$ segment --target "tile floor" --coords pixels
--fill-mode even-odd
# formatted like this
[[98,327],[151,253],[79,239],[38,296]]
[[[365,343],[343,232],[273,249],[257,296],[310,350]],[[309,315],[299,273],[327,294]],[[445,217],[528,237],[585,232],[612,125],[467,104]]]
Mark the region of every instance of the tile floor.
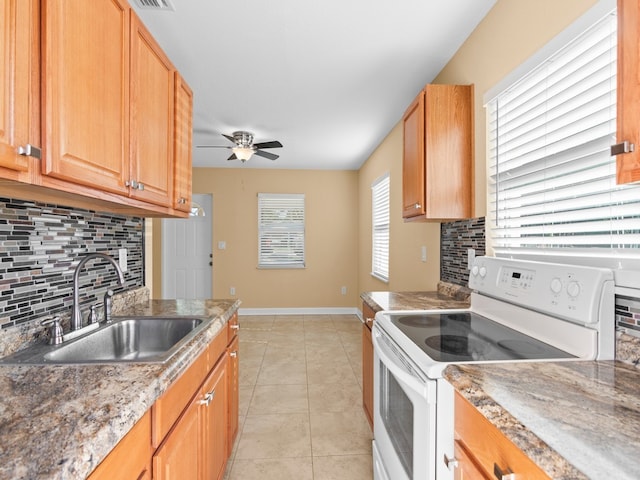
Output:
[[361,406],[361,323],[355,315],[288,315],[284,316],[240,316],[240,418],[239,435],[227,467],[225,480],[371,480],[373,476],[371,450],[372,434]]

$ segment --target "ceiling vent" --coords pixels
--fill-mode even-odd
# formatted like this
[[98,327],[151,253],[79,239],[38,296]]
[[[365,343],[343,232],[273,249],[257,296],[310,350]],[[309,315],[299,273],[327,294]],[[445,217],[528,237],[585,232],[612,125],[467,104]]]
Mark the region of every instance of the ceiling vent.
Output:
[[141,8],[146,9],[158,10],[169,11],[175,11],[173,4],[168,0],[136,0],[136,2]]

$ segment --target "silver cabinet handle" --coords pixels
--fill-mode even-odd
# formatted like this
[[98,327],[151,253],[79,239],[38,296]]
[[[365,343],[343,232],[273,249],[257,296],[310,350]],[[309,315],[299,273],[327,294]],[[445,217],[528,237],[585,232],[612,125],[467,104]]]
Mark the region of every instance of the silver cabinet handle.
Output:
[[230,325],[230,328],[235,330],[239,330],[239,325],[235,324],[231,324],[233,325]]
[[203,399],[198,402],[201,405],[207,406],[207,408],[213,399],[214,399],[215,395],[215,390],[212,390],[204,395]]
[[495,462],[494,465],[494,473],[495,477],[499,480],[516,480],[516,474],[514,473],[507,467],[505,471],[503,471]]
[[125,181],[125,186],[130,187],[136,189],[138,188],[138,182],[135,180]]
[[237,356],[237,351],[232,351],[234,352],[230,352],[230,356],[233,358],[236,358]]
[[611,156],[614,156],[626,153],[630,153],[635,151],[635,145],[626,140],[622,142],[611,146],[610,150]]
[[448,469],[448,470],[452,471],[458,467],[459,466],[459,462],[458,461],[455,457],[451,458],[449,458],[445,453],[444,457],[444,461],[445,465]]
[[23,146],[19,146],[17,149],[17,153],[22,156],[30,156],[39,159],[41,159],[41,149],[30,144],[27,144]]
[[420,203],[416,203],[414,206],[415,209],[419,209],[421,208],[421,204]]
[[178,204],[182,205],[186,204],[186,199],[184,197],[180,197],[178,201]]
[[137,187],[136,188],[141,191],[144,190],[145,187],[143,183],[138,183]]

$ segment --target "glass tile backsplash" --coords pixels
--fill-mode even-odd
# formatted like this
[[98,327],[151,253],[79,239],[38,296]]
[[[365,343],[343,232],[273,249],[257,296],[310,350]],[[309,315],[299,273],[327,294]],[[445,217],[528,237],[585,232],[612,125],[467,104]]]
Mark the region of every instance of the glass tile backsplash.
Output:
[[96,212],[67,207],[0,197],[0,327],[4,329],[23,324],[46,314],[67,312],[71,309],[73,272],[81,256],[94,252],[106,253],[118,260],[118,248],[126,248],[128,255],[128,270],[125,274],[125,285],[119,288],[113,267],[99,260],[90,261],[81,271],[80,303],[88,305],[101,302],[104,293],[110,288],[116,291],[142,286],[144,282],[143,235],[144,219]]
[[467,250],[471,248],[475,249],[475,255],[480,256],[485,254],[485,217],[479,217],[471,219],[444,223],[441,224],[441,251],[440,278],[442,281],[464,286],[467,286],[468,282],[469,271],[467,268]]

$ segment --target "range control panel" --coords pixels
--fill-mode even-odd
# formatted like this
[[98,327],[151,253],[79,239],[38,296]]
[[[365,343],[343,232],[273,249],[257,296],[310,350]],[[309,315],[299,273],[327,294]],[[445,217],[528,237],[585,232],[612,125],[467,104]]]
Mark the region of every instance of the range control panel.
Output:
[[469,276],[469,287],[479,293],[515,304],[582,324],[597,323],[599,316],[599,310],[603,302],[603,296],[613,296],[613,272],[609,269],[488,257],[475,257]]

